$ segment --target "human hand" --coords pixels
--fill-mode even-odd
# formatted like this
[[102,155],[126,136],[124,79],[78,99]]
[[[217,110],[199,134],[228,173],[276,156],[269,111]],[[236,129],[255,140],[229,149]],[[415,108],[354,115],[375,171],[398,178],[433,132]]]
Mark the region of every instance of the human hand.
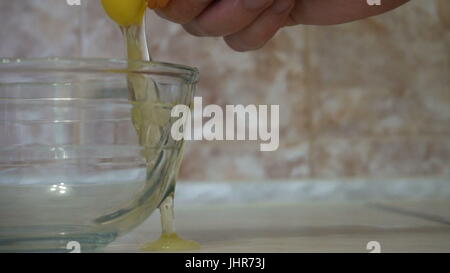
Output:
[[237,51],[246,51],[260,48],[275,35],[280,28],[299,24],[324,25],[339,24],[368,17],[386,12],[403,4],[410,0],[381,0],[381,6],[370,6],[366,0],[148,0],[150,8],[155,8],[157,13],[164,18],[183,25],[186,31],[195,36],[206,36],[223,37],[226,43],[233,49]]

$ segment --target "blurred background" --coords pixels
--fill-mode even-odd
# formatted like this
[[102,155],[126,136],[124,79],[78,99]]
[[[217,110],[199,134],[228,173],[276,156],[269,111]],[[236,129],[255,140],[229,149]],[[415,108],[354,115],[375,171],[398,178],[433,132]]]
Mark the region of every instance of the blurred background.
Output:
[[[274,152],[260,152],[258,142],[189,142],[180,174],[180,188],[185,182],[190,185],[191,195],[218,199],[231,192],[248,200],[248,193],[261,189],[260,198],[297,198],[367,198],[375,195],[392,198],[400,196],[450,198],[450,90],[449,86],[450,36],[450,0],[413,0],[404,6],[390,13],[360,21],[336,26],[298,26],[284,29],[261,50],[248,53],[238,53],[228,49],[221,39],[191,37],[178,25],[162,20],[152,13],[148,13],[148,37],[154,59],[199,67],[202,76],[196,96],[202,96],[205,104],[280,104],[280,148]],[[28,0],[12,1],[0,0],[0,56],[20,58],[58,56],[124,58],[124,49],[120,32],[105,15],[97,0],[81,0],[82,6],[68,6],[64,0]],[[220,192],[208,190],[212,185],[222,187]],[[363,189],[371,189],[370,194],[364,193]]]

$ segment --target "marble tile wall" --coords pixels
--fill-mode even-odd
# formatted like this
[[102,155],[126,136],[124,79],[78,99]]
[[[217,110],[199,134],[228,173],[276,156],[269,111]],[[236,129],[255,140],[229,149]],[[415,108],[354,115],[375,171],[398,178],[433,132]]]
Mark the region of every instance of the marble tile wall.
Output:
[[[284,29],[262,50],[249,53],[235,53],[228,49],[219,38],[192,38],[177,25],[165,21],[152,14],[148,18],[148,31],[152,54],[155,59],[199,67],[202,75],[197,95],[202,96],[205,104],[280,104],[280,148],[274,152],[260,152],[258,144],[249,142],[189,142],[180,175],[183,180],[207,181],[288,180],[316,178],[450,176],[450,90],[449,86],[450,36],[450,4],[448,0],[415,0],[391,13],[353,23],[328,27],[298,26]],[[119,32],[104,15],[97,0],[82,0],[81,7],[67,6],[64,0],[26,0],[14,1],[0,0],[0,57],[82,56],[87,57],[123,57],[123,47]]]

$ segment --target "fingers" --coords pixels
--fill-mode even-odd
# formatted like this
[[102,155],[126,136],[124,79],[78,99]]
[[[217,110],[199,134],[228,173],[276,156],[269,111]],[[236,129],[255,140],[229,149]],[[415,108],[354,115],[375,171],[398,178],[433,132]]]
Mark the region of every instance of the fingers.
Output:
[[305,24],[310,25],[331,25],[345,23],[365,18],[383,13],[395,8],[409,1],[410,0],[399,0],[381,1],[382,5],[369,5],[368,1],[358,0],[323,0],[319,1],[303,0],[297,0],[297,4],[292,12],[291,20],[286,24],[289,25]]
[[156,12],[161,16],[169,20],[183,24],[183,27],[190,33],[197,36],[223,36],[226,43],[232,48],[238,51],[244,51],[257,49],[261,47],[276,34],[279,29],[288,23],[289,15],[295,4],[296,0],[169,0],[147,0],[150,8],[156,9]]
[[192,21],[189,23],[184,25],[185,29],[190,33],[197,36],[225,36],[239,31],[250,25],[260,15],[277,0],[220,0],[209,6],[205,11]]
[[295,5],[295,0],[278,0],[260,16],[254,22],[244,29],[236,33],[229,35],[224,38],[225,42],[233,49],[237,51],[245,51],[258,49],[265,45],[265,43],[273,37],[279,29],[285,25],[289,18],[289,14]]
[[162,17],[171,21],[181,24],[185,24],[191,21],[199,15],[206,8],[215,0],[159,0],[149,0],[149,8],[157,8],[156,12]]

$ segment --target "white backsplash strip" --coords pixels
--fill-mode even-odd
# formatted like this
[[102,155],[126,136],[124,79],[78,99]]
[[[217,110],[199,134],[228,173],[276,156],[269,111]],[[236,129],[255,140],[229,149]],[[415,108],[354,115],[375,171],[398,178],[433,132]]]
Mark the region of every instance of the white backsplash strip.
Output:
[[187,204],[198,205],[227,203],[225,204],[266,203],[288,203],[318,201],[330,201],[334,202],[347,201],[392,201],[438,199],[450,200],[450,177],[442,177],[438,178],[410,178],[385,180],[369,179],[333,180],[304,180],[284,182],[280,181],[232,182],[208,182],[180,181],[177,186],[175,199],[177,204]]

